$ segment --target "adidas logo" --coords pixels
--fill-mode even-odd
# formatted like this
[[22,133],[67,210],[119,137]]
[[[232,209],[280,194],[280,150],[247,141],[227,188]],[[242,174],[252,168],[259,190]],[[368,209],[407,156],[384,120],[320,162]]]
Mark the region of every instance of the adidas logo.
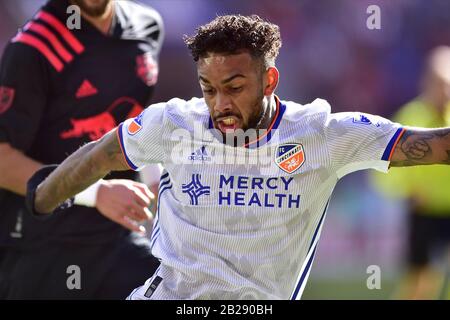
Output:
[[361,114],[356,116],[353,119],[353,123],[358,123],[362,124],[371,125],[373,124],[378,127],[380,126],[380,123],[373,123],[369,118],[364,115]]
[[78,99],[94,95],[98,93],[98,90],[92,85],[90,81],[85,79],[82,83],[78,89],[76,93],[76,98],[78,98]]
[[211,161],[211,157],[208,154],[205,146],[202,146],[201,148],[192,153],[191,154],[188,158],[188,160],[195,161]]

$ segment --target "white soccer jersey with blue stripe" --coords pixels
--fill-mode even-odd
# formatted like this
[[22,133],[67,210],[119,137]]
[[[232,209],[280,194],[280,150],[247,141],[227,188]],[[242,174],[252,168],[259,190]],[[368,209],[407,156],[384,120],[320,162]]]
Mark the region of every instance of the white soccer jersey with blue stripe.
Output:
[[310,271],[331,194],[339,178],[354,171],[371,168],[387,172],[391,153],[403,131],[400,125],[380,117],[361,113],[331,113],[329,104],[320,98],[307,105],[277,100],[276,114],[267,133],[258,141],[253,141],[245,147],[233,147],[222,143],[212,127],[208,109],[203,99],[194,98],[188,101],[177,99],[150,106],[139,117],[125,121],[118,129],[118,135],[126,160],[132,169],[138,170],[149,163],[162,163],[165,169],[160,182],[158,210],[151,238],[152,253],[161,260],[161,267],[143,286],[133,291],[129,299],[300,299]]

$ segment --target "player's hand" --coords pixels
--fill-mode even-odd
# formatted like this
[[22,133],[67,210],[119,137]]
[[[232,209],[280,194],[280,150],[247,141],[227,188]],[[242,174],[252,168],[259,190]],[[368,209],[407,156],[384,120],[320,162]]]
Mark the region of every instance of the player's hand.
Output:
[[152,214],[148,208],[151,202],[155,197],[146,185],[135,181],[122,179],[116,179],[114,180],[105,180],[98,190],[96,202],[96,208],[106,217],[130,230],[142,233],[146,232],[145,228],[138,223],[153,219]]

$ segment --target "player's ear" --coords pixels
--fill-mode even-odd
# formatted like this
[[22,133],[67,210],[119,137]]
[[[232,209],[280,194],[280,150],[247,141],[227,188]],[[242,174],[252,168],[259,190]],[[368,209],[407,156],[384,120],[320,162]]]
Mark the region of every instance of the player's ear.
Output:
[[265,83],[264,94],[265,96],[269,96],[273,94],[278,84],[279,80],[279,72],[277,68],[273,66],[268,68],[265,73],[266,80]]

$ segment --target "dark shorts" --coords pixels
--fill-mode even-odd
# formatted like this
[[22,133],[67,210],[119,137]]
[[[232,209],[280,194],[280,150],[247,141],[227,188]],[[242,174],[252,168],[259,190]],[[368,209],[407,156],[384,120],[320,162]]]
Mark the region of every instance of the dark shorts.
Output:
[[409,265],[418,267],[426,265],[430,263],[431,259],[434,255],[438,256],[446,252],[450,243],[450,216],[442,216],[430,215],[414,212],[409,215]]
[[144,284],[145,280],[151,277],[159,265],[159,261],[151,255],[148,239],[134,234],[128,234],[109,243],[94,244],[73,244],[58,242],[51,245],[31,250],[0,249],[0,299],[125,299],[133,289]]

